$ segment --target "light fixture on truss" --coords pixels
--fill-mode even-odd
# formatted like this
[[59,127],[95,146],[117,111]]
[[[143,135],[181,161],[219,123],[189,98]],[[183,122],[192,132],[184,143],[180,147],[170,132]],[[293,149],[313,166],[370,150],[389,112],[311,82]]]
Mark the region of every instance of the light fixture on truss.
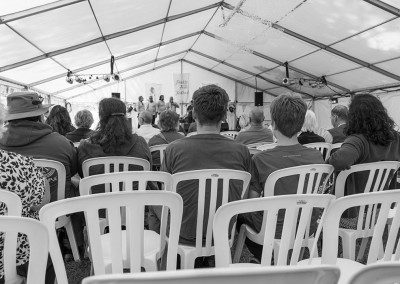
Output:
[[111,78],[115,81],[119,81],[122,79],[121,78],[120,74],[114,74],[114,56],[111,56],[110,64],[111,70],[110,74],[83,74],[73,73],[72,71],[68,70],[66,78],[66,82],[72,85],[74,81],[79,84],[83,83],[84,84],[88,82],[94,81],[102,79],[107,82],[110,82]]

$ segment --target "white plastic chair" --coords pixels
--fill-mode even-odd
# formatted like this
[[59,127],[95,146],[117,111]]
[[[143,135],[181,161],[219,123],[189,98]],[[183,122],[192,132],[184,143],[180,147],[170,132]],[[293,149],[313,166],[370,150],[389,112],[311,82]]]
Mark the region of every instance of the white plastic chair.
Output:
[[[46,168],[50,168],[54,169],[57,173],[58,180],[57,181],[57,200],[64,200],[65,198],[66,171],[64,166],[61,162],[51,160],[43,159],[34,159],[34,164],[35,162],[36,167]],[[56,223],[56,229],[61,229],[59,228],[65,227],[73,256],[75,261],[80,261],[80,257],[76,240],[75,236],[70,217],[68,216],[60,216]]]
[[[142,267],[147,265],[148,257],[151,251],[155,255],[162,250],[166,255],[166,270],[176,270],[177,243],[178,244],[183,205],[181,197],[177,193],[162,191],[134,191],[92,195],[68,199],[51,203],[44,206],[39,213],[41,222],[45,224],[50,233],[50,252],[59,284],[68,284],[67,277],[62,259],[54,226],[54,222],[58,216],[84,211],[85,215],[89,243],[91,248],[93,269],[95,275],[100,275],[111,273],[123,273],[124,267],[129,267],[131,273],[140,272]],[[162,216],[160,235],[153,232],[160,242],[155,243],[153,238],[149,241],[144,233],[144,218],[145,208],[149,205],[169,207]],[[99,209],[107,209],[111,232],[107,234],[107,238],[100,234],[98,215]],[[120,207],[126,208],[127,216],[126,231],[121,231],[121,216]],[[166,243],[167,218],[169,212],[168,250],[163,250]],[[108,240],[110,251],[104,251],[103,241]],[[109,258],[105,259],[106,254]]]
[[271,143],[267,144],[264,144],[256,148],[259,150],[263,151],[275,148],[278,144],[276,143]]
[[[194,268],[195,258],[202,256],[209,256],[214,255],[214,246],[212,245],[213,235],[213,229],[212,225],[215,213],[217,209],[217,195],[221,197],[221,205],[227,203],[230,193],[229,182],[233,180],[242,181],[241,199],[244,195],[250,182],[251,175],[247,172],[235,170],[221,169],[206,169],[204,170],[200,170],[177,173],[172,175],[173,181],[173,190],[176,191],[179,183],[183,181],[198,180],[199,184],[198,188],[196,238],[196,242],[195,246],[191,246],[180,244],[179,243],[178,252],[181,258],[181,268],[187,269],[190,268]],[[209,200],[205,200],[206,190],[206,183],[209,179],[211,187],[209,191]],[[207,227],[203,228],[204,217],[206,213],[208,216]],[[222,188],[218,188],[218,180],[222,180]],[[207,202],[209,206],[209,212],[204,212]],[[203,237],[205,233],[205,245],[203,245]],[[232,245],[234,233],[232,235],[231,245]],[[191,188],[187,190],[197,190]],[[186,205],[184,199],[184,206],[188,206]],[[234,228],[232,228],[233,233]]]
[[[231,219],[240,214],[259,211],[264,211],[264,217],[262,222],[262,228],[269,228],[264,233],[260,243],[263,247],[261,262],[261,266],[270,266],[273,252],[274,254],[274,265],[287,265],[288,261],[288,253],[292,248],[292,254],[290,260],[290,265],[295,265],[301,257],[304,245],[308,243],[310,222],[314,208],[320,208],[325,210],[321,218],[323,221],[323,216],[331,201],[336,198],[331,195],[303,194],[305,195],[288,195],[249,199],[228,203],[220,207],[217,212],[214,219],[214,233],[216,267],[240,266],[244,264],[238,263],[232,264],[231,255],[228,239],[228,227]],[[279,253],[274,253],[275,247],[275,235],[279,210],[285,210],[285,216],[281,235]],[[317,243],[320,229],[319,227],[313,243]]]
[[[47,228],[38,221],[30,218],[11,216],[0,216],[0,232],[4,232],[3,237],[5,237],[3,254],[4,258],[3,259],[5,278],[5,283],[25,283],[29,284],[44,283],[49,249],[49,238]],[[30,252],[29,259],[29,267],[26,282],[24,282],[21,276],[17,275],[16,268],[16,258],[17,236],[19,232],[27,235],[29,242],[29,248]]]
[[[130,172],[110,173],[91,176],[82,179],[80,186],[80,195],[83,196],[91,194],[91,188],[94,186],[107,184],[111,185],[112,192],[119,192],[121,183],[123,191],[134,191],[134,183],[137,184],[137,190],[142,191],[146,190],[148,182],[155,182],[162,183],[165,190],[170,192],[172,189],[172,178],[171,174],[165,172],[139,171]],[[163,246],[160,251],[154,251],[154,247],[158,245],[159,241],[159,235],[147,229],[144,233],[144,237],[152,249],[148,249],[144,251],[146,262],[143,264],[146,271],[152,271],[157,270],[157,263],[162,255]],[[109,253],[111,249],[108,235],[103,235],[106,227],[109,226],[109,218],[99,218],[100,226],[100,232],[103,236],[101,238],[101,244],[104,251],[109,252],[104,255],[104,259],[110,259]],[[121,225],[126,225],[126,213],[123,207],[121,211]],[[126,266],[128,266],[129,262],[125,262]]]
[[251,148],[259,148],[257,147],[262,146],[268,144],[272,144],[268,142],[260,142],[258,143],[254,143],[245,145],[250,149]]
[[390,262],[388,263],[382,263],[372,264],[367,266],[358,272],[350,279],[349,284],[359,284],[372,283],[377,284],[400,283],[400,263],[396,262]]
[[[394,161],[382,161],[380,162],[353,165],[349,170],[341,171],[337,176],[335,188],[335,194],[338,198],[343,197],[347,178],[354,173],[369,172],[368,178],[364,193],[382,191],[390,182],[390,177],[397,171],[400,166],[400,162]],[[343,257],[348,259],[355,260],[356,240],[362,238],[362,243],[357,258],[361,258],[364,253],[368,240],[367,238],[372,236],[374,224],[369,222],[363,224],[363,218],[358,218],[356,230],[347,229],[341,228],[339,231],[339,235],[342,240],[343,250]],[[359,212],[362,217],[366,208],[365,215],[367,219],[376,215],[376,207],[369,206],[368,208],[362,207]]]
[[331,143],[323,142],[317,142],[313,143],[310,143],[302,145],[305,146],[309,148],[313,148],[318,150],[319,151],[320,151],[323,156],[323,159],[326,160],[330,157],[331,147],[332,149],[332,145]]
[[341,271],[341,277],[339,283],[349,283],[348,281],[352,275],[366,266],[356,261],[344,258],[337,258],[338,248],[339,225],[343,212],[353,207],[380,206],[380,210],[375,215],[365,219],[367,223],[374,223],[371,243],[368,254],[367,265],[378,262],[395,261],[400,261],[400,245],[395,246],[400,227],[400,212],[397,212],[393,219],[392,226],[388,234],[388,238],[383,256],[381,258],[382,239],[385,229],[390,207],[392,203],[400,204],[400,190],[390,190],[386,191],[366,193],[362,194],[357,194],[339,198],[332,202],[326,213],[323,223],[323,241],[322,258],[314,258],[299,262],[299,265],[316,265],[321,264],[337,265]]
[[237,136],[239,132],[237,131],[224,131],[219,133],[222,134],[220,135],[227,136],[227,137],[232,139],[234,140]]
[[22,205],[20,197],[16,194],[12,192],[5,190],[0,190],[0,203],[4,203],[7,209],[7,215],[9,216],[13,216],[20,217],[22,212]]
[[[4,190],[0,190],[0,203],[4,203],[7,209],[7,215],[0,216],[0,220],[5,216],[9,216],[20,217],[22,212],[22,204],[19,196],[12,192]],[[6,278],[10,283],[23,283],[23,278],[17,275],[16,271],[15,258],[16,260],[15,254],[16,242],[15,240],[15,244],[11,244],[14,249],[14,257],[11,255],[3,259],[14,259],[14,261],[9,261],[3,264],[6,269],[7,269],[7,273]],[[9,237],[12,238],[16,238],[17,235]],[[5,253],[9,253],[7,249],[3,252]],[[4,253],[4,257],[6,257],[6,255]]]
[[162,164],[164,157],[165,150],[168,145],[169,144],[162,144],[160,145],[150,146],[149,149],[151,154],[158,152],[159,154],[159,163],[155,164],[154,159],[153,162],[153,167],[154,165],[158,166],[162,165]]
[[187,134],[186,137],[191,137],[189,136],[197,135],[197,132],[191,132]]
[[[325,164],[312,164],[310,165],[306,165],[282,169],[274,172],[269,175],[265,183],[264,190],[264,197],[274,196],[276,183],[281,179],[298,176],[298,185],[291,185],[297,188],[297,194],[314,194],[323,193],[325,190],[326,184],[334,170],[333,166]],[[261,245],[263,242],[266,229],[264,220],[263,221],[263,225],[258,233],[250,227],[244,224],[241,226],[238,238],[234,259],[235,263],[239,262],[245,240],[247,238],[256,243]],[[281,240],[274,240],[274,252],[278,255]],[[314,242],[314,238],[309,238],[310,242],[304,245],[310,249],[310,245]],[[266,211],[265,210],[263,220],[265,217]]]
[[244,267],[232,269],[228,268],[219,268],[195,270],[166,271],[145,273],[133,275],[127,274],[96,276],[83,279],[82,284],[138,284],[181,284],[185,283],[196,284],[213,284],[217,283],[222,284],[241,284],[245,283],[260,284],[270,283],[283,284],[296,283],[319,284],[336,284],[340,272],[335,266],[319,266],[317,267],[275,267],[271,268],[261,267]]
[[92,166],[96,166],[103,165],[104,167],[104,173],[110,173],[113,166],[113,172],[120,172],[120,166],[123,165],[122,171],[128,171],[130,165],[134,165],[142,167],[144,171],[150,171],[150,165],[149,161],[140,158],[123,156],[109,156],[103,157],[92,158],[84,161],[82,165],[82,170],[84,178],[89,176],[89,171]]

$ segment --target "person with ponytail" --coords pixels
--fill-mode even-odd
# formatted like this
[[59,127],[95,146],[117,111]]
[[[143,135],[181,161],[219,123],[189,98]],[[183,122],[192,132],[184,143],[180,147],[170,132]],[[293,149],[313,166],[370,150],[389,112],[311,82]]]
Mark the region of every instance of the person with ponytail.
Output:
[[[82,178],[82,163],[86,160],[92,158],[110,156],[128,156],[141,158],[147,160],[151,163],[151,155],[147,144],[144,138],[132,133],[131,126],[126,116],[126,106],[121,100],[114,98],[105,98],[99,102],[99,116],[100,120],[97,129],[92,133],[90,137],[84,140],[81,140],[78,150],[79,173]],[[104,173],[104,168],[101,166],[97,167],[93,167],[89,173],[91,175]],[[132,166],[128,170],[138,170],[141,168],[136,168]]]

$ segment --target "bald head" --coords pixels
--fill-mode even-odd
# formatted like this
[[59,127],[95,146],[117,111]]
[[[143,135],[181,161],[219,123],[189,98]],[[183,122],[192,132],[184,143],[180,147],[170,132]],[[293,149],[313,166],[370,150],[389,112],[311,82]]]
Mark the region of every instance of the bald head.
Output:
[[265,117],[264,118],[264,113],[262,108],[258,107],[254,107],[251,111],[249,116],[251,124],[254,125],[262,125],[263,122]]
[[139,118],[139,122],[141,125],[146,124],[151,124],[152,122],[153,115],[152,114],[150,111],[144,111],[140,113]]

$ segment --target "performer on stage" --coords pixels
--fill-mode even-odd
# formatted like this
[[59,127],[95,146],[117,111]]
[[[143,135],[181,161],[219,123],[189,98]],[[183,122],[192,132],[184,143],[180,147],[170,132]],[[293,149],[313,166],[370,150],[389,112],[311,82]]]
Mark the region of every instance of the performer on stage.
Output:
[[165,109],[166,111],[166,103],[164,101],[164,96],[162,95],[160,95],[159,100],[156,105],[157,114],[160,115],[160,113],[164,111]]
[[150,111],[153,117],[152,120],[152,124],[155,124],[155,120],[157,112],[157,107],[156,102],[153,101],[153,96],[149,96],[149,103],[147,105],[146,110]]
[[177,104],[177,103],[173,101],[173,97],[171,96],[169,101],[166,105],[166,109],[169,110],[175,111],[176,113],[176,108],[179,108],[179,104]]

